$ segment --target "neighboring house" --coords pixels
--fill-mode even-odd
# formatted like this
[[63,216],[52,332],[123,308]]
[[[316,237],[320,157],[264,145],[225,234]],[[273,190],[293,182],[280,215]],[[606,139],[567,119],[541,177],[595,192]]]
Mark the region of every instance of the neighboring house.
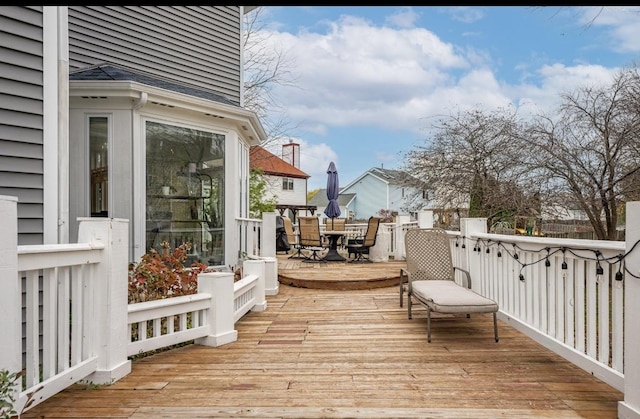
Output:
[[194,244],[193,253],[206,263],[231,265],[237,262],[239,245],[235,218],[248,216],[249,149],[267,137],[255,113],[243,109],[242,19],[248,8],[241,6],[7,6],[0,8],[3,87],[0,93],[0,194],[18,197],[18,244],[65,243],[77,240],[77,217],[112,217],[130,220],[130,260],[138,260],[142,254],[166,241],[173,245],[187,240]]
[[[352,193],[350,194],[340,193],[338,197],[338,203],[341,213],[339,218],[346,218],[348,222],[355,217],[353,208],[355,204],[355,200],[356,194]],[[324,223],[327,217],[324,213],[324,211],[328,205],[329,201],[327,197],[326,189],[321,189],[308,201],[308,205],[317,206],[317,214],[320,218],[321,223]]]
[[340,194],[356,195],[348,209],[353,212],[352,219],[363,220],[378,214],[381,209],[402,214],[413,214],[421,209],[429,208],[429,191],[418,189],[412,186],[406,186],[407,174],[401,171],[381,168],[372,168],[341,189]]
[[[282,159],[260,146],[252,146],[250,150],[250,169],[258,169],[262,171],[267,187],[265,199],[270,199],[275,197],[277,205],[299,207],[306,206],[307,188],[307,181],[310,176],[304,172],[299,167],[299,144],[292,142],[282,145]],[[287,214],[290,218],[295,219],[294,214]]]
[[584,210],[576,209],[570,209],[564,206],[560,205],[555,205],[553,206],[543,206],[542,211],[541,218],[545,220],[566,221],[574,220],[585,221],[589,220]]

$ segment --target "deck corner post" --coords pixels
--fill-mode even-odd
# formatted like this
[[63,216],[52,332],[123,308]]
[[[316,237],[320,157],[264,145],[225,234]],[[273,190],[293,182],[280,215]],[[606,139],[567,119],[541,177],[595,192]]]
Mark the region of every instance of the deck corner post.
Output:
[[403,228],[403,226],[411,221],[410,215],[406,215],[402,214],[395,217],[396,221],[395,230],[394,257],[395,260],[401,260],[405,259],[406,255],[404,244],[404,239],[405,231]]
[[255,305],[250,309],[253,311],[266,311],[267,303],[265,296],[265,260],[246,260],[243,264],[243,272],[245,276],[250,275],[254,275],[258,276],[255,293]]
[[278,269],[277,257],[263,257],[265,273],[264,275],[265,279],[265,295],[277,295],[279,292]]
[[640,344],[640,332],[635,321],[640,317],[640,305],[636,302],[640,301],[640,251],[640,247],[632,248],[640,239],[640,201],[626,203],[626,244],[625,267],[628,272],[624,278],[625,283],[624,332],[624,400],[618,403],[618,417],[622,419],[640,419],[640,352],[638,348]]
[[[4,369],[11,373],[18,373],[22,368],[22,350],[21,346],[22,338],[21,313],[22,313],[21,280],[18,274],[17,235],[17,198],[12,196],[0,196],[0,229],[3,233],[3,238],[0,242],[0,282],[2,286],[2,292],[0,292],[0,327],[3,337],[0,341],[0,369]],[[19,384],[22,380],[15,380],[13,390],[16,401],[20,390]]]
[[434,226],[434,221],[433,210],[422,210],[417,213],[418,222],[418,227],[421,228],[433,228]]
[[262,215],[262,225],[260,241],[260,256],[267,257],[276,257],[276,212],[264,212]]
[[237,340],[237,332],[234,328],[234,272],[206,272],[198,274],[198,293],[209,293],[211,296],[211,305],[206,314],[206,323],[209,327],[209,332],[208,336],[197,338],[194,343],[202,345],[217,347]]
[[94,297],[93,311],[95,323],[101,326],[95,328],[93,345],[94,351],[97,356],[97,370],[82,380],[95,384],[110,384],[131,373],[131,362],[127,357],[128,291],[127,287],[128,269],[129,236],[128,232],[129,224],[127,219],[105,218],[78,218],[79,224],[78,243],[104,243],[103,257],[101,263],[97,267],[95,277],[90,279]]

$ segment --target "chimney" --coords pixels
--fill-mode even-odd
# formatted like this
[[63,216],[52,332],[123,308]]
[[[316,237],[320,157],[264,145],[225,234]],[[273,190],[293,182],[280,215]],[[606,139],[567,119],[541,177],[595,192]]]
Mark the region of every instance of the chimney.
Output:
[[300,167],[300,150],[299,152],[300,145],[292,141],[294,140],[289,140],[289,143],[282,146],[282,159],[286,162],[299,169]]

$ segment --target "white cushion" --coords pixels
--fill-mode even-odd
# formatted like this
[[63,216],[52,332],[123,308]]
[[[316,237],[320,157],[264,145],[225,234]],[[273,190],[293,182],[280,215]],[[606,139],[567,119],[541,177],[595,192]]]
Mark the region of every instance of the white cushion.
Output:
[[481,295],[450,280],[420,280],[411,282],[414,296],[427,305],[432,311],[444,313],[484,313],[497,312],[499,308],[498,304],[494,301]]

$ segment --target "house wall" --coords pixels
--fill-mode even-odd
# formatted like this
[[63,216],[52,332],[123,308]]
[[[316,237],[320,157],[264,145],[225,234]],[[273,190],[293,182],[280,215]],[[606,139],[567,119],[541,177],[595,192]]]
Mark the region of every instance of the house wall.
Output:
[[0,195],[16,196],[18,200],[18,244],[42,244],[44,239],[44,120],[44,109],[43,10],[42,6],[27,7],[13,6],[0,7],[0,64],[2,71],[2,80],[0,84]]
[[350,210],[354,210],[354,219],[366,219],[377,214],[379,210],[388,208],[387,185],[384,181],[374,176],[366,175],[354,184],[341,190],[341,194],[350,193],[356,193],[356,198],[354,203]]
[[69,6],[69,71],[109,62],[152,74],[159,77],[187,83],[225,96],[237,105],[241,105],[241,6]]
[[307,203],[306,199],[307,191],[307,180],[299,178],[292,178],[293,180],[294,190],[282,190],[282,176],[265,175],[264,178],[268,185],[267,190],[268,192],[267,197],[277,197],[277,204],[286,205],[306,205]]

